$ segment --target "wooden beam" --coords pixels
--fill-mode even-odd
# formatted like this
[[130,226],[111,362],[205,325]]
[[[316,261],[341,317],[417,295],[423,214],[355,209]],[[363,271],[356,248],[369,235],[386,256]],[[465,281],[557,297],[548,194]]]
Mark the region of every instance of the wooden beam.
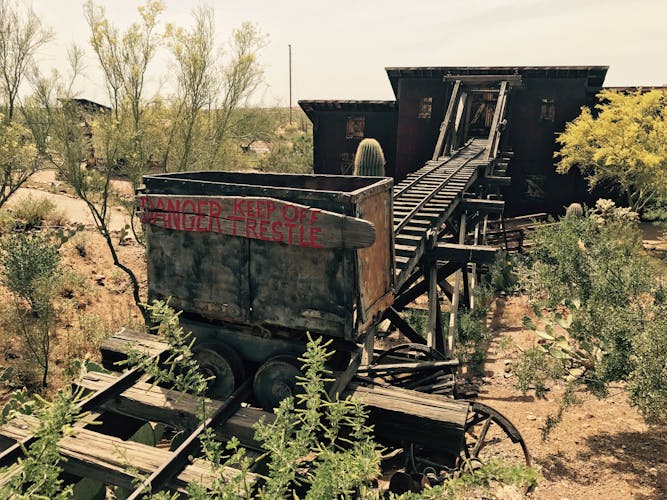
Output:
[[426,344],[426,340],[417,332],[412,327],[393,307],[389,307],[384,313],[384,317],[390,321],[409,341],[413,343]]
[[503,200],[494,200],[475,198],[470,198],[464,197],[461,202],[462,208],[471,211],[478,211],[484,214],[499,214],[504,211],[505,203]]
[[[157,467],[169,459],[173,453],[165,449],[153,447],[130,441],[126,441],[85,429],[78,429],[72,434],[61,438],[58,444],[61,455],[67,459],[60,463],[66,472],[81,477],[86,477],[132,490],[138,475],[151,474]],[[200,482],[206,485],[212,482],[213,478],[209,464],[201,459],[196,459],[186,467],[168,485],[173,488],[182,489],[192,482]],[[35,430],[38,424],[37,419],[31,416],[20,416],[0,428],[0,434],[19,440]],[[224,480],[231,480],[241,471],[225,466],[223,473]],[[250,485],[256,481],[256,474],[249,473],[248,480]]]
[[437,290],[437,261],[433,261],[429,262],[427,271],[428,289],[428,319],[427,346],[435,349],[437,337],[437,315],[440,313],[439,308],[439,302]]
[[471,245],[448,243],[439,243],[434,251],[438,259],[461,264],[470,262],[483,263],[488,263],[493,262],[497,250],[495,247],[479,245]]
[[[459,294],[461,278],[461,273],[459,270],[455,276],[455,280],[451,304],[449,322],[449,327],[446,345],[446,351],[445,353],[450,355],[453,353],[454,345],[454,341],[456,334],[459,302],[460,298]],[[459,230],[459,244],[462,245],[465,243],[466,231],[466,212],[464,211],[461,215]],[[440,246],[438,244],[438,252]]]
[[498,176],[488,175],[486,176],[480,177],[479,182],[484,185],[507,186],[511,185],[511,177],[507,176]]
[[[395,297],[393,307],[398,311],[400,311],[413,301],[428,291],[428,287],[427,280],[425,279],[416,284],[412,287],[399,295]],[[458,264],[449,262],[445,263],[439,261],[438,266],[438,281],[440,281],[451,275],[458,268]]]
[[350,390],[345,394],[360,400],[370,408],[370,421],[373,425],[376,437],[385,443],[394,443],[409,442],[434,450],[446,450],[456,456],[463,443],[463,431],[469,409],[469,403],[462,401],[456,401],[445,396],[423,393],[372,383],[364,379],[356,378],[349,386]]
[[440,128],[440,132],[436,144],[432,160],[438,160],[441,155],[443,149],[446,145],[446,140],[452,120],[455,114],[454,108],[457,101],[461,82],[457,80],[455,81],[444,118]]
[[485,74],[487,75],[447,75],[443,77],[444,81],[453,81],[460,80],[463,84],[468,86],[491,83],[498,83],[505,81],[512,85],[522,85],[522,77],[518,74],[494,75]]

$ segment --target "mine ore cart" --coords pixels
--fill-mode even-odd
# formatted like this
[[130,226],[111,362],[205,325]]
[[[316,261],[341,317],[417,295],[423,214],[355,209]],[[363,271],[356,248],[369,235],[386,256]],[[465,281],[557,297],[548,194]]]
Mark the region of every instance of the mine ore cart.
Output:
[[197,353],[200,362],[219,377],[214,396],[225,398],[250,372],[254,371],[254,393],[261,405],[270,409],[277,403],[275,386],[280,386],[283,395],[291,391],[299,364],[297,358],[305,349],[306,332],[335,339],[342,363],[353,353],[364,332],[377,321],[391,303],[394,280],[391,179],[359,177],[199,172],[145,176],[145,190],[139,197],[142,221],[146,223],[149,300],[169,298],[174,308],[184,311],[184,323],[198,336]]

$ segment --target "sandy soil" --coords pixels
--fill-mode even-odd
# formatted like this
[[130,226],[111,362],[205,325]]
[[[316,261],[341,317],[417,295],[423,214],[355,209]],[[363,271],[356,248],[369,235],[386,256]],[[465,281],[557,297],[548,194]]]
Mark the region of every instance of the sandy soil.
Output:
[[609,397],[603,400],[587,395],[581,395],[582,403],[567,410],[560,425],[553,430],[546,442],[541,439],[542,428],[548,415],[556,411],[563,387],[554,386],[545,399],[538,400],[515,389],[513,377],[506,370],[506,362],[519,354],[518,347],[529,347],[534,341],[534,333],[521,329],[521,318],[528,310],[525,298],[498,299],[495,314],[496,334],[489,349],[484,380],[478,399],[500,411],[513,422],[523,435],[542,478],[532,497],[546,500],[581,499],[667,499],[667,426],[647,426],[637,411],[629,405],[626,392],[620,387],[612,390]]
[[[30,196],[34,198],[48,198],[63,212],[67,220],[76,225],[81,224],[94,228],[94,221],[85,203],[74,195],[68,193],[64,183],[55,179],[55,170],[42,170],[32,175],[26,187],[19,188],[6,204],[9,209],[26,197]],[[109,227],[111,231],[120,231],[127,223],[127,212],[120,207],[112,207],[110,211]],[[130,183],[123,181],[112,181],[113,190],[128,196],[132,191]]]

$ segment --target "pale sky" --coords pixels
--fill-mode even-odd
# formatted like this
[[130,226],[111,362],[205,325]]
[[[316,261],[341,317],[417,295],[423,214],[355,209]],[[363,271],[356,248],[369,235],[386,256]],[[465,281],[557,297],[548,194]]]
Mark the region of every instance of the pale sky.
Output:
[[[610,65],[605,85],[667,85],[667,0],[336,0],[208,0],[216,12],[216,25],[220,40],[227,39],[232,29],[247,20],[256,24],[268,36],[269,44],[261,53],[266,82],[261,100],[268,105],[288,105],[288,44],[292,45],[294,105],[300,99],[394,99],[384,68],[390,66]],[[55,31],[56,38],[41,55],[44,67],[64,67],[65,47],[75,41],[88,52],[88,75],[79,85],[79,96],[102,102],[108,102],[88,40],[89,30],[83,15],[83,0],[32,0],[32,7],[46,25]],[[123,29],[138,18],[136,8],[141,2],[130,0],[97,0],[106,8],[108,17]],[[167,7],[162,20],[188,26],[190,10],[200,2],[188,0],[165,0]],[[159,75],[168,74],[169,62],[166,52],[156,62],[151,82],[153,93],[161,85]]]

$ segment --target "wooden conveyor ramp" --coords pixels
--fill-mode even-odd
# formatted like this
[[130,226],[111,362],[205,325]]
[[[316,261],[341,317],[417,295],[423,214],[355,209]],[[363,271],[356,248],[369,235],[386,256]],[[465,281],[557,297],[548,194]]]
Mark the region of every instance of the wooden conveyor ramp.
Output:
[[[424,343],[422,338],[397,313],[425,292],[429,294],[429,319],[427,345],[451,356],[459,306],[473,307],[474,298],[471,292],[477,281],[480,268],[493,260],[496,248],[485,245],[486,228],[490,217],[502,218],[504,202],[499,199],[499,186],[509,184],[509,177],[504,176],[510,153],[501,152],[501,135],[508,128],[507,117],[510,88],[522,84],[519,75],[446,76],[451,82],[451,92],[432,159],[395,186],[393,197],[393,222],[395,238],[396,290],[394,305],[384,314],[411,342]],[[479,116],[472,111],[474,93],[497,96],[487,137],[468,137],[471,116]],[[441,324],[439,290],[450,300],[450,314],[448,328]]]

